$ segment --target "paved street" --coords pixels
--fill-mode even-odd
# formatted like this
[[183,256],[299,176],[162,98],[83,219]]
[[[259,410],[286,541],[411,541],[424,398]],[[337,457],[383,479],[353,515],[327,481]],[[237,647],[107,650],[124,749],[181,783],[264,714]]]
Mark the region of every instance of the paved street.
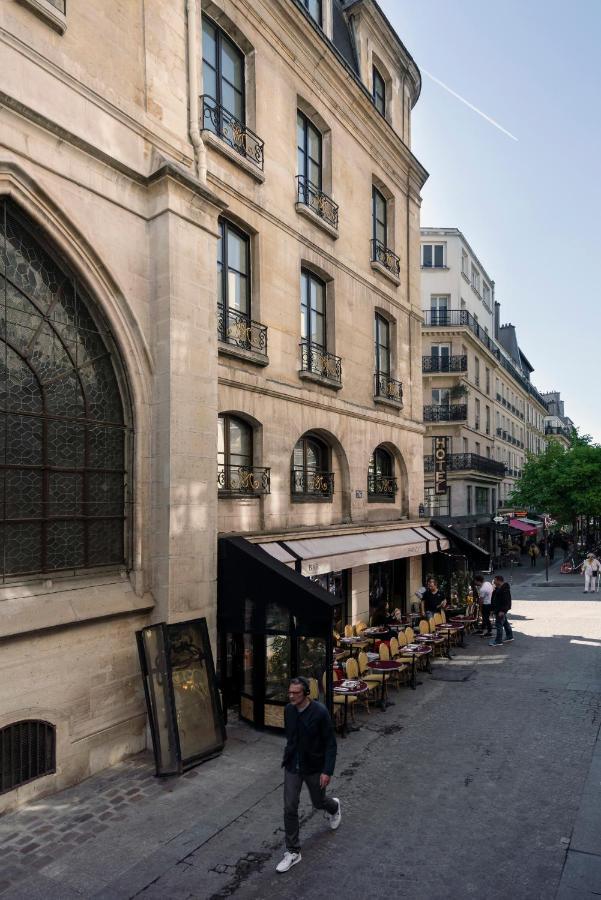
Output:
[[540,587],[544,572],[514,571],[514,643],[495,650],[475,635],[451,663],[439,663],[415,693],[405,689],[393,694],[394,707],[362,717],[363,728],[342,742],[333,793],[342,799],[343,821],[338,833],[330,832],[323,817],[303,802],[303,862],[285,876],[273,873],[282,849],[281,737],[233,725],[225,754],[171,783],[154,780],[148,755],[139,756],[68,791],[0,819],[0,897],[7,898],[201,898],[307,898],[356,896],[430,898],[553,898],[565,899],[597,896],[601,889],[601,831],[599,827],[601,754],[596,745],[601,719],[600,595],[583,597],[581,579],[557,575],[557,565],[550,577],[562,587]]

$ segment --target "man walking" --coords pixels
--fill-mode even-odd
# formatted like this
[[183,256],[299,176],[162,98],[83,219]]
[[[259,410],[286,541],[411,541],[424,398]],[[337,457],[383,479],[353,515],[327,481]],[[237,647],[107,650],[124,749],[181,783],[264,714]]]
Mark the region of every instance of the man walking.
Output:
[[489,642],[489,646],[501,646],[503,643],[503,633],[505,630],[505,642],[514,641],[512,629],[507,619],[507,614],[511,607],[511,593],[509,585],[500,574],[494,577],[494,588],[491,602],[492,610],[496,618],[496,636],[495,640]]
[[310,685],[306,678],[299,676],[291,680],[288,692],[290,702],[285,709],[285,732],[287,740],[282,765],[285,769],[284,782],[284,816],[286,852],[275,870],[282,874],[301,861],[298,810],[301,789],[303,782],[307,785],[313,806],[325,810],[332,830],[337,829],[341,822],[340,800],[326,797],[325,790],[333,774],[336,760],[337,746],[330,714],[324,705],[310,699]]
[[492,634],[492,624],[490,620],[491,608],[491,604],[493,589],[492,583],[484,580],[483,576],[480,575],[475,577],[474,582],[479,595],[482,618],[482,623],[480,635],[490,637]]
[[601,568],[601,564],[590,552],[582,565],[582,569],[585,579],[584,593],[595,592],[596,584],[596,580]]

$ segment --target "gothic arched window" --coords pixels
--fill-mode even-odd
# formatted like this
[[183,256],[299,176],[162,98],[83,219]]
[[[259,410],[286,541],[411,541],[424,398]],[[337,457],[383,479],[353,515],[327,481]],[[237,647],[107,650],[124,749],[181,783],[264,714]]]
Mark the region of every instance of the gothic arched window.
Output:
[[3,577],[125,563],[125,451],[126,429],[122,399],[114,367],[114,352],[109,334],[92,316],[92,304],[83,286],[45,245],[41,232],[7,200],[0,200],[0,493],[0,570]]

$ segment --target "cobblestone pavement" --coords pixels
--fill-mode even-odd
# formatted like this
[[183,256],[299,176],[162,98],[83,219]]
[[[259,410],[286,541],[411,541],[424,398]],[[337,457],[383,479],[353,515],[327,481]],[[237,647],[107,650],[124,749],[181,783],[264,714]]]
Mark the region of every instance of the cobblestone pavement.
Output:
[[[335,834],[303,797],[303,862],[284,876],[273,872],[282,850],[281,737],[232,725],[225,753],[177,780],[155,780],[148,754],[138,756],[67,791],[0,818],[0,898],[88,898],[162,900],[185,898],[310,898],[355,896],[428,898],[549,899],[556,894],[593,757],[601,720],[600,600],[563,588],[563,599],[552,597],[557,589],[536,587],[541,572],[515,578],[513,589],[514,599],[515,641],[500,649],[473,635],[451,662],[439,663],[417,691],[392,691],[395,706],[361,717],[362,729],[341,742],[333,793],[342,799],[343,823]],[[561,897],[598,897],[601,885],[594,889],[568,887]]]

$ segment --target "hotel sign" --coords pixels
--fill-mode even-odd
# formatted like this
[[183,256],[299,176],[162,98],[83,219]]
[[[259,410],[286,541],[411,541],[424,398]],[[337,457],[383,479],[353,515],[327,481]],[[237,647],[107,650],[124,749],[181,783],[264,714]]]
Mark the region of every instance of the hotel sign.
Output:
[[434,468],[434,475],[435,495],[447,494],[447,455],[448,439],[445,435],[444,437],[433,437],[433,444]]

